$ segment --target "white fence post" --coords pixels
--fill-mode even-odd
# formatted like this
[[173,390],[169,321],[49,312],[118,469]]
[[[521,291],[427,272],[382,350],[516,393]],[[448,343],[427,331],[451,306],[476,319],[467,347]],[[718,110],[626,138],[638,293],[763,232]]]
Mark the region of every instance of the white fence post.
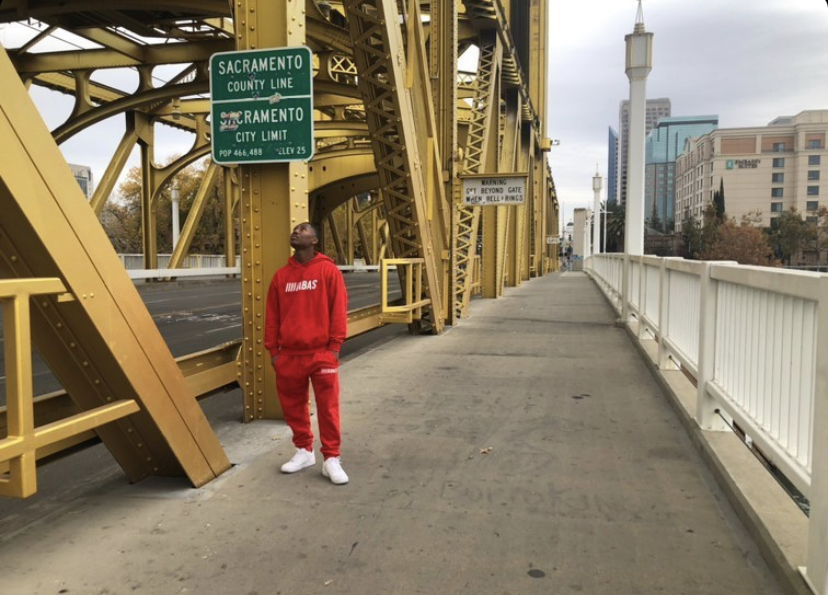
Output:
[[622,324],[627,325],[630,318],[630,306],[631,268],[630,258],[629,254],[624,253],[623,258],[622,273],[621,306]]
[[646,278],[647,273],[644,261],[644,255],[638,255],[638,269],[639,273],[638,280],[638,322],[637,335],[640,341],[645,335],[646,324],[644,320],[647,311]]
[[668,354],[665,342],[665,337],[669,336],[669,276],[667,268],[667,258],[662,258],[660,262],[659,271],[659,312],[658,329],[656,335],[658,346],[657,367],[662,370],[668,368]]
[[822,275],[819,281],[820,285],[817,318],[816,375],[812,423],[812,458],[811,481],[809,498],[810,507],[808,545],[806,567],[801,570],[812,590],[819,595],[828,595],[828,353],[828,275]]
[[715,338],[717,307],[717,282],[711,278],[711,264],[703,261],[700,275],[699,326],[697,390],[697,402],[696,421],[703,430],[721,431],[726,429],[726,425],[720,416],[716,414],[717,402],[707,393],[707,383],[713,379],[715,362]]

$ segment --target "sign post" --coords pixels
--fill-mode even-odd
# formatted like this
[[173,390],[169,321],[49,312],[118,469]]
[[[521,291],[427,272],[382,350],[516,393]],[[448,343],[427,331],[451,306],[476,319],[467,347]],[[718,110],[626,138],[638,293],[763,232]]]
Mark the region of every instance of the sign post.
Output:
[[526,199],[526,189],[528,174],[520,173],[507,173],[503,174],[473,174],[460,176],[463,184],[462,190],[463,204],[475,206],[524,204]]
[[222,165],[252,163],[268,163],[311,160],[314,152],[313,127],[312,52],[308,47],[297,47],[215,53],[210,61],[212,159]]

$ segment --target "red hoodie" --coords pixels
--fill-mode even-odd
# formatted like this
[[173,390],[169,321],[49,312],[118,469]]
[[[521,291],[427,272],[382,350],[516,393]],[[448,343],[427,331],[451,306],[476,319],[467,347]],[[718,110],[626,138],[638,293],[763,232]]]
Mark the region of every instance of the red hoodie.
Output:
[[270,284],[266,306],[265,335],[265,346],[273,357],[281,353],[288,355],[301,355],[327,350],[339,352],[346,337],[347,321],[347,293],[342,274],[330,258],[322,254],[316,254],[314,258],[304,264],[297,262],[294,257],[289,257],[288,264],[276,272]]

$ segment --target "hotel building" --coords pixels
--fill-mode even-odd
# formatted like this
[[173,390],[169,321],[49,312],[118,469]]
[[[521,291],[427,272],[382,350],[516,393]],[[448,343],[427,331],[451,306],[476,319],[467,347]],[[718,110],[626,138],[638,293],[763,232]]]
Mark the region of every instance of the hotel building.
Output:
[[758,214],[764,227],[773,226],[780,213],[794,207],[806,217],[814,217],[821,206],[828,206],[828,151],[825,146],[828,135],[828,109],[804,111],[794,117],[778,117],[765,127],[720,129],[687,141],[684,152],[677,158],[675,171],[676,181],[675,213],[677,230],[689,215],[699,219],[723,180],[726,215],[740,221],[743,215]]

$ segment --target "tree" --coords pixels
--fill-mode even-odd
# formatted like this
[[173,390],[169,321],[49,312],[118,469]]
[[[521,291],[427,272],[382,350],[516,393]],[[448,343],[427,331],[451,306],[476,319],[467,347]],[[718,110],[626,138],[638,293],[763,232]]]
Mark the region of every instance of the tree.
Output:
[[808,230],[800,214],[794,206],[788,211],[782,212],[778,218],[776,223],[772,229],[771,233],[774,243],[775,254],[790,266],[794,257],[798,256],[803,246],[807,242]]
[[722,223],[725,219],[725,199],[723,181],[723,177],[720,180],[720,188],[718,191],[714,191],[713,202],[717,219]]
[[811,232],[811,237],[816,255],[817,264],[822,266],[822,255],[828,248],[828,208],[824,207],[820,207],[816,215],[816,222],[813,226]]
[[625,212],[625,208],[617,202],[607,203],[606,224],[606,244],[607,252],[623,252],[624,248]]
[[705,252],[712,246],[715,241],[718,229],[721,223],[717,217],[715,206],[710,202],[705,209],[702,222],[700,222],[691,214],[687,215],[682,224],[682,238],[685,248],[685,257],[692,259],[700,259]]
[[717,227],[715,238],[702,255],[703,260],[731,260],[747,265],[770,266],[779,266],[779,262],[773,257],[773,251],[764,232],[752,224],[749,218],[744,218],[738,226],[733,219],[727,219]]
[[[115,249],[120,252],[139,253],[143,251],[141,225],[141,171],[139,167],[132,167],[119,187],[119,197],[108,202],[101,214],[101,222]],[[223,178],[224,172],[223,167],[218,173],[214,187],[208,191],[200,222],[194,234],[190,249],[190,253],[223,254],[225,249]],[[179,189],[180,223],[183,227],[210,161],[206,160],[190,166],[175,175],[174,180]],[[167,183],[158,196],[157,224],[158,236],[158,252],[172,252],[171,183]],[[174,161],[178,156],[172,156],[169,161]]]

